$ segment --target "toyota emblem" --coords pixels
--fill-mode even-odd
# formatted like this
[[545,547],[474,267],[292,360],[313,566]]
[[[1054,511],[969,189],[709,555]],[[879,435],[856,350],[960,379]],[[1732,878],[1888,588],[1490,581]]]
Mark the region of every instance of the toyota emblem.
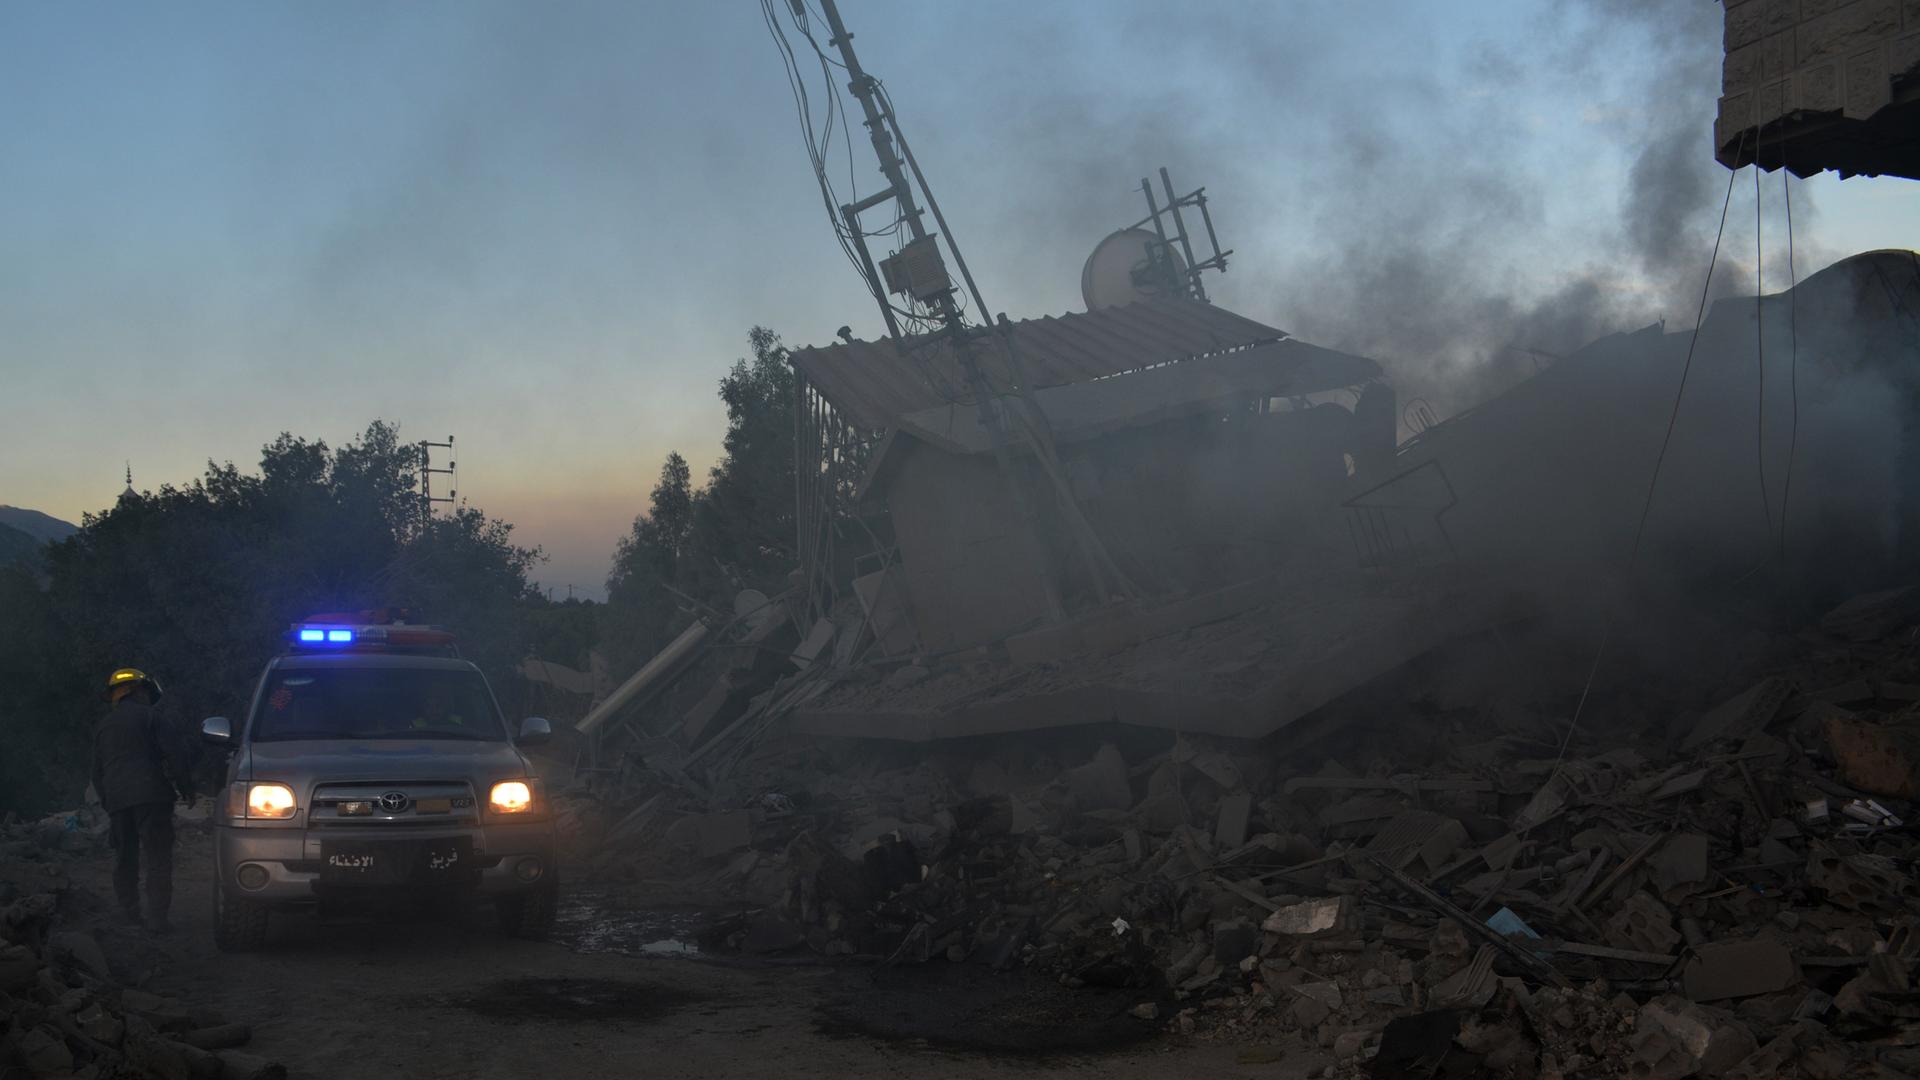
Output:
[[410,804],[410,798],[403,792],[394,791],[385,793],[379,796],[377,801],[380,808],[385,812],[391,814],[397,814],[407,809]]

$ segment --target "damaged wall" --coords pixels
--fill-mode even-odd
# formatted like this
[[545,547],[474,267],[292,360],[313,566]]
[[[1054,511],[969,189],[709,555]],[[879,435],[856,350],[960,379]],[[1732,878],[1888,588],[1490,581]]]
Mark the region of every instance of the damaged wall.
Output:
[[1920,177],[1920,140],[1915,137],[1916,121],[1920,121],[1920,5],[1892,0],[1726,0],[1723,90],[1714,134],[1717,159],[1731,169],[1758,162],[1769,169],[1784,166],[1802,177],[1830,168],[1846,176],[1857,174]]
[[921,443],[902,447],[887,500],[906,578],[908,597],[921,643],[929,652],[938,653],[992,641],[1043,620],[1051,613],[1048,601],[1053,559],[1024,521],[992,456],[948,454]]
[[[1148,594],[1192,593],[1266,575],[1328,548],[1325,526],[1349,483],[1348,455],[1358,452],[1364,434],[1347,408],[1329,404],[1262,413],[1251,401],[1061,446],[1062,459],[1080,507],[1128,576]],[[1038,530],[1025,527],[992,455],[952,453],[919,440],[906,440],[889,472],[885,494],[921,642],[932,654],[998,641],[1047,619],[1049,588],[1071,607],[1105,602],[1093,594],[1045,481],[1027,458],[1019,459],[1035,501]]]
[[[1920,537],[1920,502],[1914,465],[1920,447],[1920,263],[1910,252],[1882,252],[1845,259],[1784,294],[1719,300],[1704,320],[1647,527],[1642,566],[1657,576],[1727,584],[1773,566],[1780,550],[1783,503],[1789,576],[1811,595],[1871,587],[1913,552]],[[1464,555],[1482,563],[1556,568],[1550,575],[1624,566],[1693,336],[1651,328],[1601,339],[1517,388],[1408,442],[1401,462],[1441,461],[1461,500],[1447,522]]]
[[1295,411],[1212,414],[1115,435],[1071,448],[1068,461],[1082,508],[1119,563],[1139,585],[1152,592],[1198,591],[1272,573],[1318,545],[1318,524],[1341,497],[1348,479],[1346,457],[1354,443],[1353,414],[1329,403]]

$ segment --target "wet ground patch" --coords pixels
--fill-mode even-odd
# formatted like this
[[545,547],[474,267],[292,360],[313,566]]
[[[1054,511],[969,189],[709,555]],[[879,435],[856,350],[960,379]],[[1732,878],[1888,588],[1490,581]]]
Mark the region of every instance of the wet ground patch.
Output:
[[880,972],[875,978],[851,973],[840,991],[820,1006],[816,1026],[823,1034],[921,1042],[945,1049],[1015,1056],[1041,1056],[1109,1051],[1155,1037],[1158,1025],[1132,1017],[1127,1010],[1151,996],[1139,991],[1086,989],[1070,990],[1047,978],[1016,973],[1002,974],[965,964],[938,964]]
[[647,1021],[659,1019],[681,1008],[705,1001],[705,996],[676,987],[606,979],[521,977],[493,983],[469,995],[453,999],[451,1004],[496,1021],[580,1022]]
[[563,894],[551,938],[577,952],[640,956],[670,956],[693,957],[701,953],[695,936],[711,916],[696,908],[634,909],[616,896],[587,888]]

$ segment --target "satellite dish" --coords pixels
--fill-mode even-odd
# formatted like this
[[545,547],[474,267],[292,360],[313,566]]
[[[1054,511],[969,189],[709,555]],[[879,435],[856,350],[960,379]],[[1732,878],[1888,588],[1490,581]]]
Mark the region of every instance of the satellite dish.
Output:
[[[1082,279],[1083,298],[1089,311],[1131,303],[1139,300],[1184,297],[1188,270],[1180,255],[1153,233],[1139,228],[1128,228],[1111,233],[1092,251],[1083,268]],[[1155,252],[1162,253],[1163,262],[1156,262]]]

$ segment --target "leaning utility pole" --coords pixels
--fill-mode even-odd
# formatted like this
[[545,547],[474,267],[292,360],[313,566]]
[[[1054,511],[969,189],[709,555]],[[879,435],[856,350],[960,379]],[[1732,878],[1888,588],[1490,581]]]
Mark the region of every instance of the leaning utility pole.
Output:
[[[847,231],[864,264],[863,269],[895,344],[904,353],[909,348],[887,296],[899,291],[932,308],[977,409],[980,422],[991,435],[996,460],[1021,517],[1037,531],[1031,496],[1011,458],[1008,408],[988,380],[979,362],[977,337],[991,337],[996,331],[976,286],[877,81],[862,68],[834,0],[818,0],[831,34],[828,44],[839,52],[849,78],[848,89],[858,99],[886,187],[863,199],[839,207]],[[1134,590],[1079,509],[1052,443],[1050,430],[1021,365],[1018,350],[1003,320],[999,331],[1025,412],[1026,440],[1048,480],[1057,490],[1061,514],[1082,550],[1097,587],[1108,595],[1131,595]],[[867,248],[859,215],[892,200],[911,240],[876,269]],[[946,269],[935,235],[928,230],[907,173],[909,169],[923,191],[983,323],[978,333],[970,331],[955,297],[956,287]],[[1056,618],[1064,616],[1064,608],[1049,578],[1047,601]],[[790,0],[797,19],[804,15],[804,0]]]
[[[864,237],[857,223],[860,213],[893,199],[912,238],[897,258],[915,298],[933,304],[971,392],[975,395],[981,422],[993,435],[997,450],[1006,443],[1006,427],[980,365],[933,236],[928,231],[900,157],[895,151],[889,113],[880,106],[878,84],[860,65],[834,0],[819,0],[832,35],[828,43],[840,52],[849,78],[848,87],[860,103],[879,166],[889,186],[862,200],[841,208],[865,255]],[[896,339],[900,333],[884,292],[879,292],[884,315]],[[965,270],[956,250],[956,261]]]

